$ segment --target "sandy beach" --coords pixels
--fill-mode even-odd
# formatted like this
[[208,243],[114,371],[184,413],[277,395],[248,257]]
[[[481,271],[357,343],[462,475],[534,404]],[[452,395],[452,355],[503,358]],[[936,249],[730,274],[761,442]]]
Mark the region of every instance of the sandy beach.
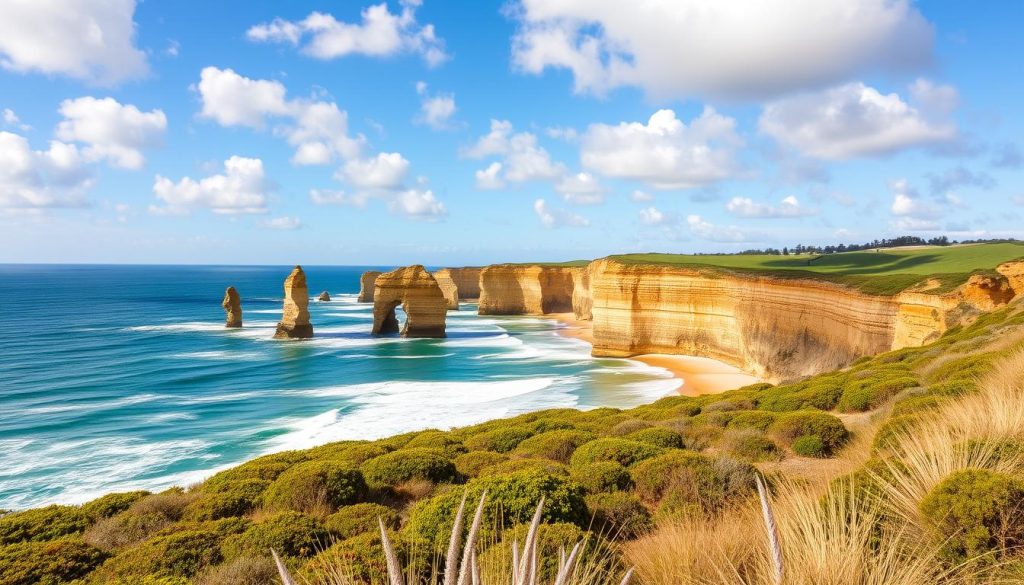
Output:
[[[759,382],[759,379],[735,367],[713,359],[694,356],[662,354],[646,354],[629,358],[653,366],[665,369],[684,382],[679,389],[680,394],[690,396],[718,393]],[[566,326],[558,330],[559,335],[579,339],[593,344],[592,321],[578,321],[572,313],[560,313],[546,316],[562,323]]]

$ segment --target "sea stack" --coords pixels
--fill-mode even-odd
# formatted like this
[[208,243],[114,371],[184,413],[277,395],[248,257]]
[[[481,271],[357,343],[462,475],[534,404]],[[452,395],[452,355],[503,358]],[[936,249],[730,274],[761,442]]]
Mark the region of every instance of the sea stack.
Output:
[[226,290],[222,303],[222,307],[226,313],[226,318],[225,327],[230,328],[238,328],[242,327],[242,312],[239,294],[233,286],[229,286]]
[[434,277],[441,289],[446,301],[448,310],[459,310],[459,296],[457,286],[448,269],[442,269],[433,273]]
[[374,302],[375,282],[376,278],[382,274],[380,271],[368,271],[363,273],[362,274],[360,280],[360,291],[356,302],[370,303]]
[[447,302],[441,288],[433,276],[421,265],[412,265],[383,274],[376,278],[374,298],[374,318],[372,334],[399,333],[399,324],[394,311],[401,304],[406,314],[406,323],[400,334],[405,337],[419,337],[440,338],[445,337],[445,319],[447,311]]
[[309,297],[305,274],[300,266],[296,266],[284,282],[284,290],[283,313],[282,318],[277,327],[274,337],[276,339],[305,339],[313,337],[313,329],[310,323],[310,318],[308,310]]
[[323,302],[328,302],[332,299],[331,298],[328,291],[327,292],[326,290],[321,292],[318,298],[318,301]]

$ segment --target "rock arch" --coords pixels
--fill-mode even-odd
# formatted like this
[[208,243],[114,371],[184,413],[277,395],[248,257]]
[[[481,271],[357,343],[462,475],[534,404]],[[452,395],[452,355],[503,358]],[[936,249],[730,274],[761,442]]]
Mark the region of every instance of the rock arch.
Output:
[[413,265],[382,274],[375,279],[373,335],[399,333],[399,323],[394,310],[401,305],[406,313],[406,321],[401,330],[401,335],[405,337],[425,337],[440,338],[445,337],[445,318],[447,310],[447,303],[444,293],[435,278],[421,265]]

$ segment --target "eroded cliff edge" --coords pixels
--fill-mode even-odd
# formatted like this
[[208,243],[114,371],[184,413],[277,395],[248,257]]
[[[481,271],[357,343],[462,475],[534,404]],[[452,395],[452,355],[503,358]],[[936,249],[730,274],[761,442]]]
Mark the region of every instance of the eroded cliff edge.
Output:
[[577,319],[593,320],[593,355],[623,357],[651,353],[686,354],[719,359],[772,382],[844,367],[858,357],[930,342],[951,327],[967,322],[983,312],[1005,305],[1021,292],[1024,263],[1003,263],[994,274],[976,275],[952,291],[935,293],[927,283],[895,295],[871,295],[828,280],[653,264],[630,264],[607,257],[584,266],[494,265],[480,271],[480,314],[526,314],[575,313]]

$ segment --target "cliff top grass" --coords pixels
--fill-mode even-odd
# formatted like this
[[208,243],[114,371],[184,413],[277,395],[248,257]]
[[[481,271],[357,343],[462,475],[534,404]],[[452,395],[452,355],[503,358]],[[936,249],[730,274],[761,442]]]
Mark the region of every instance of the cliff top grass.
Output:
[[972,274],[991,272],[1001,263],[1024,258],[1024,242],[941,246],[920,246],[840,253],[825,255],[689,255],[656,253],[616,255],[609,258],[628,264],[660,264],[728,272],[760,272],[783,278],[806,278],[824,280],[849,286],[866,293],[884,295],[895,294],[929,279],[938,280],[939,286],[926,291],[937,294],[947,292],[965,282]]

